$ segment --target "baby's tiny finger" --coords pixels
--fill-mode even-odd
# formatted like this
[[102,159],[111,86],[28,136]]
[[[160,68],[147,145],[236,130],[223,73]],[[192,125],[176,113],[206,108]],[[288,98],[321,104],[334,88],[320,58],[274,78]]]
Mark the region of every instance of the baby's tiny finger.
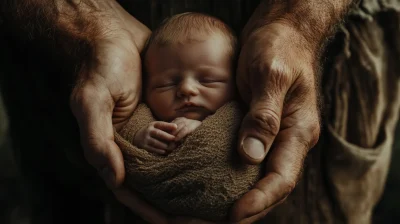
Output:
[[153,147],[164,150],[168,148],[168,144],[167,144],[156,139],[153,138],[149,140],[148,144]]
[[187,126],[183,126],[185,127],[182,127],[176,135],[175,138],[175,142],[177,142],[184,138],[188,133],[189,132]]
[[173,141],[175,138],[176,137],[172,134],[166,132],[162,130],[155,128],[150,131],[150,136],[157,139],[165,141]]
[[168,132],[171,132],[176,130],[177,128],[177,124],[173,123],[166,122],[160,121],[158,123],[157,121],[154,125],[155,128]]
[[180,140],[176,140],[176,137],[178,133],[182,131],[182,129],[186,127],[186,123],[184,121],[180,120],[181,121],[177,121],[179,122],[175,124],[177,124],[177,129],[171,133],[171,134],[175,136],[175,141],[179,141]]

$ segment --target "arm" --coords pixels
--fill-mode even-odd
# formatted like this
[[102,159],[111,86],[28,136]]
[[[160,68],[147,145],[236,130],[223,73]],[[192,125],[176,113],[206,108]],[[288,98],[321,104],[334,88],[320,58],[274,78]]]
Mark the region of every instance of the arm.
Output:
[[[14,34],[24,40],[44,40],[52,51],[57,51],[59,56],[63,58],[72,58],[76,64],[76,74],[75,83],[71,96],[71,108],[79,123],[82,141],[88,161],[98,169],[109,167],[115,175],[110,182],[114,185],[119,185],[124,179],[122,156],[113,139],[113,125],[117,130],[125,123],[135,107],[140,97],[141,81],[141,63],[139,54],[150,32],[146,27],[130,15],[114,0],[6,0],[1,3],[4,21],[12,26]],[[102,162],[95,158],[98,153],[102,153]]]
[[352,3],[350,0],[343,0],[277,1],[267,0],[261,2],[246,26],[242,35],[242,48],[238,64],[237,81],[239,91],[244,101],[249,103],[250,109],[243,121],[239,136],[239,153],[248,163],[255,164],[262,162],[268,153],[266,168],[266,175],[251,190],[235,203],[232,210],[232,220],[244,223],[250,223],[263,217],[274,207],[283,201],[291,193],[300,177],[304,160],[308,152],[318,141],[320,130],[318,81],[316,77],[318,72],[320,54],[326,41],[333,33],[335,27],[341,20]]

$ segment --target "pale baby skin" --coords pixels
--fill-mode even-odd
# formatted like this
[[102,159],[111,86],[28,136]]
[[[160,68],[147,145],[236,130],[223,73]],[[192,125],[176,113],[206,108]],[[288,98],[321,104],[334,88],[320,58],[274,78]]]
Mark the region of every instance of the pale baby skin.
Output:
[[[145,102],[151,110],[154,116],[159,120],[140,130],[135,136],[133,144],[152,153],[167,154],[176,148],[178,142],[201,125],[201,121],[214,112],[226,103],[234,98],[235,85],[233,59],[232,38],[226,35],[233,35],[216,27],[212,27],[213,23],[205,25],[205,29],[185,29],[184,37],[162,44],[150,43],[144,58],[145,79],[144,86],[144,92]],[[215,22],[222,23],[219,19],[196,13],[187,13],[176,16],[181,20],[197,19],[204,17]],[[184,29],[181,24],[175,29]],[[184,24],[190,25],[190,21]]]

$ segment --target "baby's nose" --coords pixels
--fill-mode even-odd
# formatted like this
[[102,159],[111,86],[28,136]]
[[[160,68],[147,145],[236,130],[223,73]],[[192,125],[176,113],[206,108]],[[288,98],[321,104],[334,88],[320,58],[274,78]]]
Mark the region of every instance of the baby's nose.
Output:
[[192,79],[184,79],[180,85],[178,92],[178,96],[182,97],[183,96],[195,96],[199,94],[198,85],[197,81]]

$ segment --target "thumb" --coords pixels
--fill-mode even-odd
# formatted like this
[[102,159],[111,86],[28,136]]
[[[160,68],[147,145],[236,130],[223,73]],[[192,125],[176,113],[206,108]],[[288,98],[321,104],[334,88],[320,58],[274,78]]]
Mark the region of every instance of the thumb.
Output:
[[257,164],[262,162],[270,149],[272,144],[280,129],[280,125],[283,103],[283,97],[269,97],[272,98],[267,100],[263,99],[255,100],[251,103],[249,112],[246,115],[243,120],[239,134],[239,145],[238,152],[247,163],[252,164]]
[[87,85],[72,92],[71,99],[71,108],[73,113],[77,119],[80,131],[81,142],[84,149],[84,155],[88,162],[97,170],[108,186],[110,188],[118,187],[123,181],[125,173],[121,151],[114,141],[114,131],[112,123],[112,113],[114,105],[112,98],[107,90],[105,89],[90,85]]

